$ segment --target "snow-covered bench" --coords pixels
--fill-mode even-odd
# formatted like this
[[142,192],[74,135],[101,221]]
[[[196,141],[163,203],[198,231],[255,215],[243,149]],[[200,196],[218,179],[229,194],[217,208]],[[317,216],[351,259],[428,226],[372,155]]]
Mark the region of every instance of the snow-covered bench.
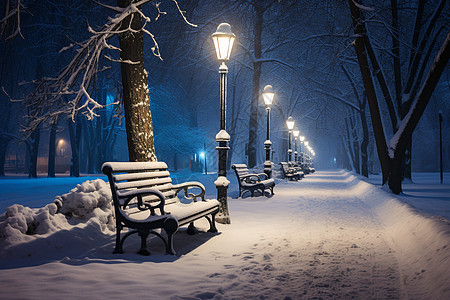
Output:
[[232,167],[235,171],[239,185],[239,197],[243,196],[246,191],[250,191],[253,198],[255,190],[261,190],[261,193],[264,194],[265,189],[270,189],[272,195],[274,194],[273,190],[275,183],[273,178],[268,178],[266,173],[253,174],[249,173],[248,167],[244,164],[233,164]]
[[[194,221],[203,217],[209,221],[210,227],[209,232],[217,232],[215,224],[215,216],[219,210],[219,202],[215,199],[205,200],[205,188],[200,182],[189,182],[173,185],[166,163],[162,162],[107,162],[102,165],[102,170],[108,177],[112,193],[115,210],[116,222],[116,245],[113,253],[123,253],[123,245],[126,238],[132,234],[137,233],[141,238],[141,248],[138,253],[145,255],[150,254],[147,248],[146,240],[149,234],[153,234],[162,239],[166,247],[166,253],[175,254],[173,247],[173,235],[179,227],[189,223],[188,234],[195,233]],[[167,235],[166,239],[154,229],[163,229]],[[126,227],[131,229],[121,238],[121,230]],[[181,202],[177,194],[184,189],[184,197]]]
[[300,168],[297,168],[293,166],[291,166],[286,162],[280,162],[281,168],[283,172],[284,178],[286,178],[290,180],[300,180],[304,175],[303,171],[300,170]]

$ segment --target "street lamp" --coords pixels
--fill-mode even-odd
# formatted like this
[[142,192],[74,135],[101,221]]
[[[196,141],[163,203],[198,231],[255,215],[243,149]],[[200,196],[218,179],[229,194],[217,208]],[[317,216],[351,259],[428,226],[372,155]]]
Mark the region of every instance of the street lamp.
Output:
[[297,162],[298,157],[297,148],[297,139],[299,135],[300,131],[298,130],[293,130],[294,140],[295,149],[294,153],[294,157],[295,157],[294,161]]
[[302,165],[303,163],[303,144],[305,140],[305,136],[300,136],[300,145],[301,161],[300,161]]
[[264,143],[266,154],[266,159],[264,163],[264,171],[270,179],[271,175],[271,167],[270,154],[272,142],[270,140],[270,112],[271,108],[270,107],[273,101],[274,96],[274,92],[272,86],[267,84],[264,88],[263,93],[262,92],[264,102],[266,106],[267,116],[267,127],[266,134],[267,132],[266,140]]
[[291,160],[292,151],[291,146],[291,133],[294,127],[295,123],[294,118],[293,120],[292,116],[289,116],[289,117],[286,123],[289,131],[289,140],[288,157],[288,162],[292,161]]
[[219,68],[220,80],[220,130],[216,137],[219,160],[218,165],[218,177],[215,183],[217,190],[217,197],[220,204],[219,207],[219,214],[217,220],[217,222],[225,224],[230,224],[230,220],[227,202],[227,191],[229,182],[226,177],[226,172],[227,152],[229,148],[227,144],[230,140],[230,136],[226,131],[226,102],[227,80],[228,69],[225,63],[225,61],[229,60],[235,37],[235,36],[231,31],[231,26],[227,23],[221,23],[217,28],[216,32],[212,34],[212,37],[218,59],[221,63]]

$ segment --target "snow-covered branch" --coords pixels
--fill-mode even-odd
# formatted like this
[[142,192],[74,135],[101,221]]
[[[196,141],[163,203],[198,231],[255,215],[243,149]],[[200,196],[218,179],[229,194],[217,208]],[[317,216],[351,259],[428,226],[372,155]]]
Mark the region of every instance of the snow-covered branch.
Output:
[[[75,55],[68,65],[63,68],[55,78],[43,78],[33,82],[33,91],[22,99],[28,108],[32,112],[24,131],[27,135],[34,131],[38,126],[51,124],[55,118],[61,115],[68,115],[73,121],[78,113],[82,113],[86,118],[90,120],[97,116],[96,110],[105,107],[91,96],[92,83],[97,73],[106,68],[100,68],[99,63],[102,57],[110,61],[129,64],[139,63],[129,60],[115,59],[103,53],[106,49],[120,53],[121,49],[113,45],[109,41],[114,35],[142,32],[151,38],[153,45],[151,49],[156,57],[162,59],[155,36],[145,28],[151,20],[142,11],[139,7],[147,3],[153,3],[153,0],[142,0],[132,3],[125,8],[101,5],[116,12],[115,16],[109,18],[106,24],[96,30],[88,26],[88,30],[91,34],[90,38],[80,43],[74,43],[60,50],[75,49]],[[132,27],[133,20],[140,17],[143,25],[139,28]],[[157,10],[158,14],[155,20],[164,13],[159,8],[159,3],[154,4]],[[180,13],[184,16],[176,0],[172,0],[176,5]]]

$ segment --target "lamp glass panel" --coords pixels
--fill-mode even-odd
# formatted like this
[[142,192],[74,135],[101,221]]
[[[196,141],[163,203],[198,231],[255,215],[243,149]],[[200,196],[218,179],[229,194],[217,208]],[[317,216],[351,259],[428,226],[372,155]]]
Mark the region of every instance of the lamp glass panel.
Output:
[[268,92],[264,92],[263,94],[263,98],[266,106],[270,106],[271,105],[273,101],[274,93]]
[[289,120],[288,118],[287,122],[287,126],[289,130],[292,130],[294,127],[295,121],[293,119]]
[[231,36],[223,35],[214,35],[213,38],[215,48],[218,60],[228,60],[230,56],[231,50],[232,49],[235,38]]

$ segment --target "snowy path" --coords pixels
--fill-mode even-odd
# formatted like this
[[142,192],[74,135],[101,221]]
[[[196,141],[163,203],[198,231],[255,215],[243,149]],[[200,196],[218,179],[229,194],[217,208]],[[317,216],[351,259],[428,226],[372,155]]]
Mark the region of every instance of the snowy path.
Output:
[[[305,297],[340,298],[383,299],[400,297],[400,279],[396,260],[385,239],[383,229],[368,207],[356,196],[352,195],[347,184],[348,174],[333,172],[319,172],[300,182],[284,182],[278,185],[276,191],[276,200],[256,199],[246,200],[254,206],[253,216],[248,215],[249,208],[240,210],[239,206],[247,204],[236,201],[231,202],[232,215],[240,221],[233,222],[233,226],[238,226],[243,235],[253,238],[240,245],[236,244],[234,250],[227,255],[219,254],[211,258],[224,260],[222,270],[209,275],[217,286],[224,284],[221,289],[226,297],[238,297],[243,294],[253,298],[264,296],[269,299],[278,298],[283,299],[287,296],[293,299]],[[226,247],[227,241],[214,247],[219,249]],[[285,202],[280,205],[279,201]]]
[[[220,233],[216,235],[203,232],[207,228],[207,221],[195,223],[201,232],[194,236],[188,236],[183,228],[175,237],[176,256],[163,255],[163,247],[158,240],[150,240],[152,256],[144,257],[134,254],[138,246],[138,239],[127,241],[124,255],[112,255],[114,233],[102,233],[94,222],[37,240],[32,244],[26,244],[17,251],[30,251],[30,257],[7,262],[0,257],[0,281],[2,285],[1,299],[120,299],[125,297],[135,299],[386,299],[448,299],[450,292],[448,288],[450,260],[448,227],[436,227],[436,222],[416,214],[381,189],[366,183],[344,171],[321,172],[311,175],[298,182],[279,181],[275,189],[275,194],[272,198],[262,197],[229,199],[232,225],[218,225]],[[230,195],[236,195],[234,184],[230,190]]]

